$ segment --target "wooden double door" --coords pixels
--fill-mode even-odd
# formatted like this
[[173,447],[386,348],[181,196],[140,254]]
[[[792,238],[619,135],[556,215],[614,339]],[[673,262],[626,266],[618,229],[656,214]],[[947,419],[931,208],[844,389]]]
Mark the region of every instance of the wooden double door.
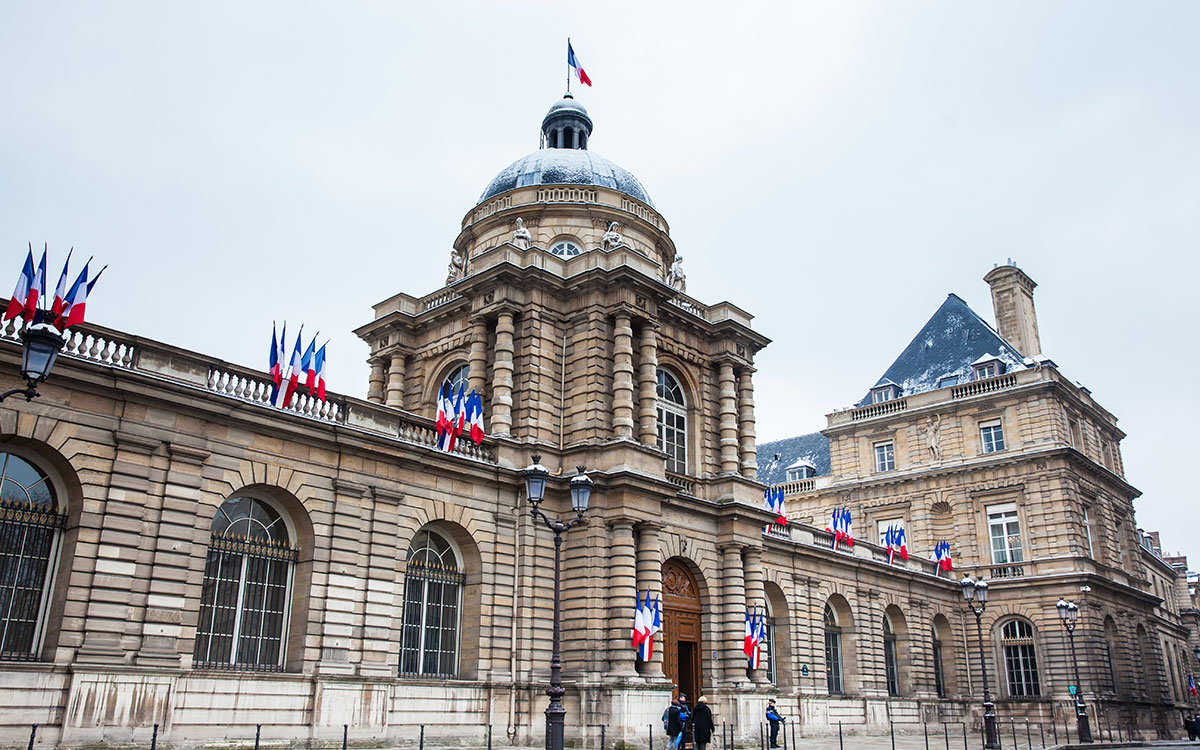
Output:
[[664,673],[675,685],[675,695],[686,694],[689,705],[694,706],[700,696],[704,680],[702,628],[702,607],[695,578],[684,564],[676,560],[669,560],[663,564],[663,634],[662,645],[664,661]]

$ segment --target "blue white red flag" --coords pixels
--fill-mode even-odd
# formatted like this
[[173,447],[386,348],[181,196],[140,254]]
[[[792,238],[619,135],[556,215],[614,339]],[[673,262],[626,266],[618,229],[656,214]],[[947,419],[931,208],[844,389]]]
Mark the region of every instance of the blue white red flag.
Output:
[[853,547],[854,541],[854,536],[852,530],[852,518],[850,509],[848,507],[843,509],[843,541],[848,547]]
[[273,321],[272,338],[269,355],[269,371],[274,387],[277,388],[281,382],[282,378],[282,370],[280,360],[280,353],[276,328]]
[[1193,679],[1193,675],[1189,672],[1188,679],[1188,690],[1190,694],[1194,696],[1198,694],[1197,688]]
[[486,436],[484,424],[482,396],[473,389],[469,398],[468,419],[470,435],[473,442],[478,446]]
[[316,379],[315,360],[315,335],[305,350],[302,359],[302,371],[305,375],[305,386],[310,396],[315,392]]
[[654,636],[662,630],[658,596],[652,608],[649,602],[649,594],[647,593],[643,606],[643,621],[645,625],[645,635],[639,647],[639,658],[647,662],[651,660],[653,653]]
[[319,401],[325,401],[326,385],[325,375],[326,363],[326,350],[327,342],[316,352],[315,359],[316,383],[316,396]]
[[748,659],[751,658],[755,643],[756,628],[753,616],[751,611],[748,607],[745,614],[744,642],[743,649]]
[[25,305],[23,316],[25,320],[36,324],[41,322],[42,315],[38,303],[41,299],[44,305],[46,278],[47,250],[44,246],[44,251],[30,286]]
[[103,267],[96,275],[89,280],[88,275],[90,263],[90,258],[89,261],[67,294],[63,315],[65,316],[64,328],[80,324],[84,322],[87,298],[107,266]]
[[887,556],[888,560],[888,564],[892,564],[893,562],[896,549],[895,545],[896,535],[894,527],[895,526],[889,525],[886,530],[884,536],[884,543],[886,547]]
[[300,373],[304,371],[304,365],[301,351],[303,324],[297,337],[292,353],[290,363],[290,371],[287,381],[286,386],[283,391],[282,408],[287,408],[291,403],[298,385]]
[[568,64],[574,74],[579,82],[590,87],[593,85],[574,52],[569,39],[568,41]]
[[17,283],[5,313],[3,320],[5,321],[15,318],[23,312],[33,283],[34,273],[31,245]]
[[908,552],[906,536],[906,532],[903,526],[899,526],[896,531],[896,545],[898,549],[901,560],[907,560],[909,556]]
[[67,289],[68,275],[70,258],[73,252],[73,248],[70,249],[55,290],[55,294],[49,314],[50,322],[61,332],[65,326],[63,315]]
[[648,626],[645,620],[645,611],[642,601],[640,592],[636,592],[634,620],[632,635],[632,646],[640,652],[640,648],[648,633]]
[[761,658],[762,644],[765,640],[766,636],[765,625],[765,614],[760,611],[755,619],[753,646],[752,654],[750,656],[750,669],[759,669],[761,666]]
[[448,410],[450,406],[450,386],[448,382],[444,382],[438,393],[437,402],[436,429],[439,440],[439,444],[442,437],[448,428],[449,424],[449,419]]

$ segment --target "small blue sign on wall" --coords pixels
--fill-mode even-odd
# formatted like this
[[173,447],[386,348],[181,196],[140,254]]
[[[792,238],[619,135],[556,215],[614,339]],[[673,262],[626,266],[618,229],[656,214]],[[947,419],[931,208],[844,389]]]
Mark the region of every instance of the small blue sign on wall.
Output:
[[807,664],[803,664],[801,670],[801,675],[807,677],[809,674],[809,669]]

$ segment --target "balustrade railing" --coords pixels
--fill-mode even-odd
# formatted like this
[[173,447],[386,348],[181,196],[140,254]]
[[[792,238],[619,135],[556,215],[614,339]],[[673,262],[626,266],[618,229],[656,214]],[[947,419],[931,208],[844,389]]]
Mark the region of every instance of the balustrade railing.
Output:
[[[82,324],[67,330],[64,334],[65,344],[59,356],[67,356],[96,362],[125,369],[132,369],[135,357],[135,345],[117,332],[86,324]],[[12,319],[7,322],[0,334],[0,338],[19,342],[19,334],[25,324],[21,319]]]
[[707,320],[709,312],[706,306],[694,299],[682,294],[680,294],[669,300],[671,304],[702,319]]
[[686,476],[671,472],[665,474],[667,481],[679,487],[681,491],[685,494],[694,496],[694,482]]
[[852,414],[852,420],[857,421],[900,412],[907,409],[907,401],[903,398],[886,401],[869,405],[855,409]]
[[1017,385],[1017,378],[1015,374],[1010,373],[952,387],[951,399],[959,399],[1010,388]]
[[1007,565],[1005,566],[994,566],[990,568],[990,577],[994,579],[998,579],[1022,577],[1025,575],[1024,565]]
[[783,524],[770,523],[764,527],[763,535],[766,536],[784,539],[791,539],[791,526]]
[[795,480],[777,485],[782,488],[785,496],[814,491],[816,487],[816,478],[807,478],[809,479]]

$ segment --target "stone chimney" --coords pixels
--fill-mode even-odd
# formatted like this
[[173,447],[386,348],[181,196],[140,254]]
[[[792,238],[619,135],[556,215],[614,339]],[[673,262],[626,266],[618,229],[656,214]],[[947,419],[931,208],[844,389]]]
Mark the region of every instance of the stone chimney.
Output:
[[1041,354],[1039,334],[1032,292],[1037,284],[1009,260],[1006,265],[998,265],[984,277],[991,289],[995,318],[998,331],[1003,338],[1015,347],[1022,356],[1031,357]]

